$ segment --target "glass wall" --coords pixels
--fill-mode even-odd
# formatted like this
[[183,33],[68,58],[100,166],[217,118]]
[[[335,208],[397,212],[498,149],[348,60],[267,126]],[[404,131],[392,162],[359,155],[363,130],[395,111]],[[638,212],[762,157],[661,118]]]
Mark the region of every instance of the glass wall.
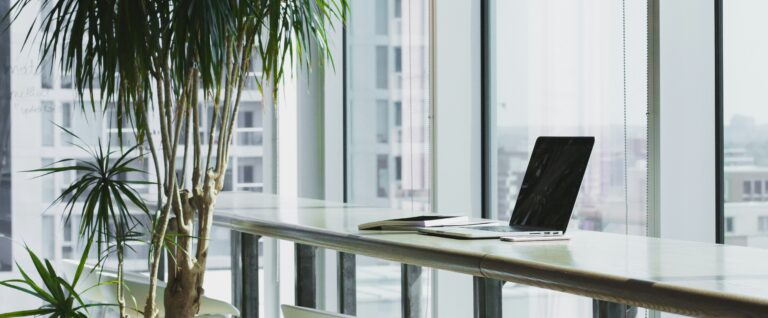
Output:
[[[349,202],[367,205],[421,211],[430,210],[431,174],[430,139],[431,125],[429,50],[430,0],[403,1],[391,0],[371,0],[350,2],[350,17],[346,31],[346,50],[347,134],[347,196]],[[357,278],[358,317],[380,317],[382,312],[391,313],[400,312],[400,264],[362,257],[358,257]]]
[[[490,104],[493,124],[492,145],[494,168],[493,215],[499,219],[509,221],[533,145],[538,136],[594,136],[596,141],[573,214],[569,228],[637,235],[646,234],[647,160],[647,0],[609,1],[584,0],[490,0]],[[591,300],[507,283],[503,293],[505,310],[529,317],[583,317],[591,315]]]
[[768,54],[768,40],[761,36],[768,26],[764,16],[768,9],[768,2],[756,0],[723,0],[723,77],[724,189],[724,235],[726,244],[768,248],[768,110],[763,103],[768,103],[768,78],[764,75],[768,68],[768,62],[765,58]]

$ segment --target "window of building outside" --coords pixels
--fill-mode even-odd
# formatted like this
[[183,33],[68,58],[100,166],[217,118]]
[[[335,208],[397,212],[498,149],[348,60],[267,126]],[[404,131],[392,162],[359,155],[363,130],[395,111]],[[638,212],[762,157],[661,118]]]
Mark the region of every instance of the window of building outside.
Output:
[[240,106],[240,111],[238,117],[238,121],[236,129],[237,133],[233,142],[240,146],[261,146],[263,142],[262,106],[260,102],[243,102]]
[[733,217],[728,217],[726,218],[725,219],[725,231],[728,232],[733,232],[734,230]]
[[758,232],[763,233],[768,232],[768,216],[758,216]]
[[768,11],[768,2],[757,0],[723,0],[723,87],[724,189],[725,244],[729,244],[763,248],[768,248],[768,203],[765,199],[768,192],[768,110],[764,105],[768,102],[768,81],[763,75],[768,69],[768,61],[764,58],[768,53],[768,39],[760,35],[762,30],[768,29],[768,22],[761,13]]
[[[647,185],[647,0],[609,1],[567,0],[491,0],[489,14],[490,92],[491,122],[495,123],[493,154],[496,164],[493,168],[495,202],[491,202],[496,218],[509,221],[535,139],[540,136],[594,136],[596,140],[568,230],[576,229],[638,235],[646,235]],[[592,314],[592,299],[508,283],[503,290],[504,312],[514,312],[517,317],[586,317]]]
[[[428,212],[430,208],[431,175],[430,138],[431,130],[429,50],[430,0],[401,1],[397,0],[351,1],[346,40],[347,124],[347,168],[346,185],[348,201],[357,204]],[[357,315],[361,317],[377,317],[384,313],[400,312],[400,264],[358,256],[357,265]]]
[[42,89],[52,89],[54,85],[53,83],[54,77],[53,75],[55,71],[52,63],[51,58],[46,58],[40,66],[40,81]]

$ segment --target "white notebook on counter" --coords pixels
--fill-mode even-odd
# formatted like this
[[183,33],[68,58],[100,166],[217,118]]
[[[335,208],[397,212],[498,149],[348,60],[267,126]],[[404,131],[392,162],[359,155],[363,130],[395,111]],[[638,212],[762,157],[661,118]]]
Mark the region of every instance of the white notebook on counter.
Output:
[[458,226],[466,226],[491,223],[495,221],[470,218],[466,216],[424,215],[411,217],[383,220],[361,224],[357,227],[361,230],[415,230],[433,227]]

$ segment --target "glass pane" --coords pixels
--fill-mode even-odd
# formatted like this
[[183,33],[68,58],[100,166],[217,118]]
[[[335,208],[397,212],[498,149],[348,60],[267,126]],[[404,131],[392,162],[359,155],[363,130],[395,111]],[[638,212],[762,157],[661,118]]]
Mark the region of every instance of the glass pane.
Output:
[[54,259],[55,255],[55,240],[54,236],[55,230],[55,226],[61,225],[57,221],[54,216],[48,215],[42,216],[42,223],[43,253],[43,257],[50,259]]
[[724,0],[723,5],[723,31],[724,131],[724,178],[725,218],[724,231],[726,244],[768,248],[768,166],[768,110],[763,106],[768,100],[768,81],[763,74],[768,70],[768,62],[764,58],[768,52],[768,40],[761,36],[761,30],[768,27],[768,23],[763,14],[768,8],[768,2],[756,0]]
[[[431,120],[429,81],[429,51],[430,1],[424,0],[407,1],[378,0],[374,1],[355,1],[350,3],[350,16],[347,29],[347,94],[348,168],[347,185],[349,201],[356,204],[422,211],[430,210],[431,172],[430,146]],[[400,312],[400,264],[381,260],[358,256],[357,261],[357,314],[361,317],[377,317],[384,313]],[[422,290],[430,290],[427,285]]]
[[238,159],[238,180],[237,178],[238,183],[259,183],[263,182],[262,158],[258,157],[244,157]]
[[41,86],[44,89],[53,89],[53,72],[54,72],[50,56],[46,57],[40,66],[40,70]]
[[[73,114],[72,103],[65,102],[61,104],[62,119],[61,122],[61,126],[72,132]],[[62,130],[60,133],[62,146],[70,146],[72,143],[74,138],[71,134],[67,132]]]
[[54,132],[55,122],[54,120],[55,110],[53,102],[49,101],[41,101],[41,126],[42,146],[54,146]]
[[72,87],[73,82],[72,80],[72,76],[68,74],[62,74],[60,78],[60,88],[65,89],[71,89]]
[[244,132],[237,132],[237,145],[244,146],[261,146],[263,143],[263,135],[261,131],[248,131]]
[[[47,177],[47,182],[41,182],[42,188],[42,203],[49,204],[55,200],[57,195],[55,189],[55,175],[50,175],[52,176]],[[47,167],[53,164],[54,160],[51,158],[41,158],[41,167]]]
[[[568,228],[640,235],[646,234],[647,152],[647,0],[611,1],[570,0],[491,0],[490,49],[491,90],[490,99],[495,124],[494,155],[496,159],[494,216],[501,220],[510,220],[534,143],[539,136],[594,136],[596,141]],[[522,317],[586,317],[591,315],[591,301],[585,298],[507,283],[503,295],[504,309]]]

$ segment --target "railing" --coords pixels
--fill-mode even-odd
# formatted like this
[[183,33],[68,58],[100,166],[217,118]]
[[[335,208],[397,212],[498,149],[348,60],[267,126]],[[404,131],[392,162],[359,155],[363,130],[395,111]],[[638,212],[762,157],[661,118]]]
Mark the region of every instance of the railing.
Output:
[[[262,236],[231,230],[231,258],[232,302],[241,312],[241,317],[251,318],[260,317],[260,291],[259,272],[263,267],[260,261],[261,242]],[[318,279],[317,259],[320,248],[304,244],[295,243],[295,305],[313,308],[318,308],[318,287],[316,283]],[[357,314],[357,268],[356,255],[339,251],[337,268],[338,290],[338,307],[340,313],[352,315]],[[420,281],[427,272],[420,266],[401,264],[401,317],[406,318],[424,317],[421,299],[423,291]],[[502,288],[506,282],[480,277],[474,277],[473,287],[474,317],[502,318]],[[598,300],[593,300],[593,317],[635,317],[636,308],[630,306]]]

